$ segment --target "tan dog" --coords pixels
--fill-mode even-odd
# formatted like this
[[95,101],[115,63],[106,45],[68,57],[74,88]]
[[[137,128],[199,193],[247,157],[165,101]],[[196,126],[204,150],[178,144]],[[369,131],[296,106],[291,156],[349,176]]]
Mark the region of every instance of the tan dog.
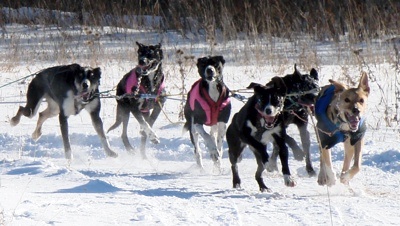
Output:
[[[347,184],[359,171],[361,166],[362,149],[364,144],[363,138],[366,130],[365,114],[367,106],[367,101],[370,90],[368,83],[368,75],[363,71],[357,88],[349,88],[345,85],[335,81],[329,80],[331,84],[322,88],[315,104],[318,132],[321,142],[320,171],[318,177],[318,184],[331,186],[335,184],[336,178],[332,165],[330,148],[338,143],[343,142],[345,151],[343,166],[340,178],[341,183]],[[351,160],[354,158],[353,166],[350,169]]]

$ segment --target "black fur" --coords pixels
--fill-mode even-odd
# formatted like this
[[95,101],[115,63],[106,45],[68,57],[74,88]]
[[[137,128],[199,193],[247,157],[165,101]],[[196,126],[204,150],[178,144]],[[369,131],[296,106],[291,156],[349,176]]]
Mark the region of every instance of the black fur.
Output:
[[[141,126],[141,130],[140,132],[142,136],[140,150],[143,158],[146,158],[145,147],[148,136],[153,143],[158,143],[160,142],[158,137],[151,128],[159,115],[166,100],[165,93],[165,88],[160,91],[160,87],[164,81],[164,76],[162,69],[163,52],[161,48],[161,44],[155,45],[146,45],[136,42],[139,48],[137,52],[138,54],[138,66],[123,76],[117,86],[116,95],[123,98],[117,100],[116,122],[108,129],[108,132],[116,128],[122,123],[123,125],[123,129],[121,137],[125,147],[129,152],[133,152],[134,150],[129,141],[127,134],[127,128],[129,120],[129,115],[131,112]],[[135,70],[139,81],[137,86],[132,87],[132,93],[128,95],[125,89],[127,81],[133,70]],[[142,98],[139,96],[142,94],[157,96],[148,99]],[[143,86],[146,91],[141,90],[138,86]]]
[[[197,163],[199,167],[203,167],[201,155],[201,150],[199,150],[198,139],[200,134],[202,136],[213,160],[218,168],[222,157],[222,144],[226,129],[226,124],[229,120],[231,109],[231,105],[229,101],[229,92],[223,81],[223,76],[222,72],[225,61],[222,56],[209,56],[209,57],[198,58],[197,64],[198,72],[201,77],[197,91],[204,90],[204,94],[200,91],[196,95],[194,87],[197,83],[197,82],[193,85],[192,89],[188,92],[186,104],[184,109],[184,113],[186,121],[184,129],[189,131],[191,141],[194,146],[194,151]],[[194,109],[191,108],[190,104],[191,96],[199,95],[203,99],[204,99],[213,95],[216,100],[209,99],[211,103],[207,106],[215,105],[215,107],[220,108],[223,102],[228,102],[223,108],[218,110],[216,120],[208,124],[211,128],[210,134],[204,131],[203,126],[207,124],[207,114],[198,101],[194,101]]]
[[[284,122],[286,127],[291,124],[295,124],[299,131],[302,145],[301,149],[295,140],[291,136],[287,135],[285,139],[286,142],[292,150],[296,160],[302,161],[305,155],[306,163],[306,170],[310,177],[316,175],[311,163],[310,154],[310,134],[307,129],[308,123],[308,118],[309,114],[307,108],[308,106],[313,111],[314,107],[314,103],[319,91],[318,78],[318,72],[313,68],[310,70],[310,74],[301,74],[297,69],[295,64],[295,70],[293,74],[289,74],[282,77],[283,80],[287,89],[287,95],[284,106]],[[277,161],[278,151],[274,149],[270,159],[270,163],[267,170],[270,171],[277,170],[276,159]]]
[[270,189],[263,183],[262,174],[269,160],[269,156],[267,152],[267,143],[272,142],[279,150],[279,156],[282,163],[282,172],[287,186],[295,186],[295,181],[291,178],[288,163],[288,150],[285,144],[286,128],[284,123],[282,111],[286,93],[286,89],[282,79],[276,77],[272,79],[273,83],[265,86],[259,84],[251,83],[249,88],[254,88],[254,94],[233,118],[231,123],[228,128],[226,136],[229,149],[229,157],[231,164],[233,179],[233,188],[240,188],[241,182],[238,172],[238,162],[240,162],[243,150],[248,145],[255,155],[258,167],[255,176],[261,192],[267,191]]
[[11,120],[11,125],[15,126],[18,124],[22,115],[30,118],[36,115],[40,104],[44,98],[47,100],[48,106],[44,111],[39,114],[38,124],[32,136],[36,140],[40,138],[42,125],[48,118],[59,115],[59,119],[65,152],[66,158],[71,160],[72,156],[68,133],[68,117],[79,113],[82,109],[86,109],[90,114],[94,127],[101,140],[104,149],[107,156],[114,157],[118,155],[111,150],[104,134],[102,121],[99,115],[101,104],[99,97],[99,88],[101,73],[100,68],[81,67],[79,64],[72,64],[53,67],[45,69],[37,73],[35,77],[28,86],[27,97],[27,102],[25,107],[20,106],[18,112]]

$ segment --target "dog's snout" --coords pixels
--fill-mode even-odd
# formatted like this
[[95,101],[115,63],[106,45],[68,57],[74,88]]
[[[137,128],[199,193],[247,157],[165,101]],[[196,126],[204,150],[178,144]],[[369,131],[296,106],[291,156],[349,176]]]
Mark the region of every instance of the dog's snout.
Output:
[[271,115],[272,114],[272,110],[270,108],[266,108],[265,111],[265,112],[267,115]]
[[357,115],[361,112],[360,111],[359,109],[355,107],[355,108],[352,109],[352,113],[355,115]]
[[211,66],[209,66],[205,69],[205,73],[208,78],[210,78],[214,76],[215,74],[215,68]]
[[139,65],[147,65],[149,61],[148,60],[147,58],[143,57],[139,59]]
[[87,89],[88,89],[90,85],[90,81],[88,80],[84,80],[82,83],[82,88],[86,90]]

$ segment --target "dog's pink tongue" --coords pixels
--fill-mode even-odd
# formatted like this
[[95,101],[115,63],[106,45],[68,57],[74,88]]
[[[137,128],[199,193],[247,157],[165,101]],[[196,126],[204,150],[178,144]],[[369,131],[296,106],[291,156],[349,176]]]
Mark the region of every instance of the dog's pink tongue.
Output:
[[264,116],[264,118],[265,122],[268,127],[272,127],[273,126],[275,121],[275,117],[271,116]]
[[84,93],[82,94],[82,98],[85,102],[86,101],[89,99],[89,92]]
[[358,127],[360,121],[358,117],[356,116],[353,116],[349,117],[349,122],[351,129],[355,130],[359,128]]

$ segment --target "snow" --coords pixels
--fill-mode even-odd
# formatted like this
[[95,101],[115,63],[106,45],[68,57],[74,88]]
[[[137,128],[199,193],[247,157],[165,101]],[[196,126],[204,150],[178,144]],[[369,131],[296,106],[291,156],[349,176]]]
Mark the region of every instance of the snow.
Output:
[[[317,177],[307,177],[304,162],[295,161],[291,153],[289,160],[290,169],[298,185],[293,188],[285,186],[281,172],[264,173],[264,181],[272,189],[272,193],[260,193],[254,177],[256,163],[251,151],[247,149],[238,169],[242,180],[242,189],[233,189],[226,142],[224,148],[221,173],[214,172],[212,162],[206,150],[203,154],[205,170],[201,172],[196,166],[188,132],[182,135],[182,124],[178,117],[181,102],[174,98],[167,100],[164,111],[153,126],[160,139],[160,144],[147,144],[148,160],[143,160],[139,154],[131,155],[125,151],[120,137],[121,127],[107,134],[112,149],[119,153],[119,157],[114,159],[105,157],[101,144],[91,124],[89,115],[84,111],[69,119],[70,136],[74,158],[70,163],[64,158],[63,147],[57,117],[45,121],[42,138],[35,143],[31,138],[38,116],[31,119],[23,117],[19,125],[11,128],[9,120],[25,100],[26,89],[29,81],[13,83],[0,88],[0,205],[0,225],[261,225],[398,225],[400,221],[399,209],[400,205],[400,167],[399,128],[396,123],[386,124],[382,97],[390,104],[395,103],[393,77],[398,76],[389,62],[368,65],[376,80],[370,82],[372,93],[369,102],[368,125],[361,172],[346,186],[339,183],[329,188],[317,185]],[[7,42],[0,42],[1,56],[4,60],[1,68],[0,85],[9,83],[46,67],[64,63],[78,62],[84,65],[100,66],[102,70],[101,91],[112,90],[122,76],[133,67],[136,61],[133,40],[145,43],[160,42],[156,33],[133,30],[128,39],[113,39],[109,37],[120,37],[110,29],[104,29],[98,47],[105,50],[93,50],[71,41],[82,32],[72,30],[68,32],[72,39],[63,46],[71,57],[63,60],[44,56],[55,50],[56,45],[47,37],[58,34],[56,29],[48,29],[36,34],[32,32],[35,28],[18,25],[6,25],[7,35],[17,34],[30,40],[25,42],[21,41],[14,64],[9,63],[11,50]],[[244,52],[242,48],[245,44],[229,43],[219,52],[228,58],[224,72],[224,81],[232,89],[243,89],[252,81],[266,83],[271,77],[292,72],[295,61],[289,59],[285,64],[260,66],[247,61],[235,62]],[[191,53],[197,58],[207,54],[207,44],[203,42],[192,44],[176,34],[170,33],[164,35],[163,47],[166,53],[165,71],[169,93],[174,94],[180,93],[180,76],[174,53],[179,48]],[[357,82],[361,69],[356,65],[341,65],[326,58],[334,52],[329,45],[319,45],[317,50],[326,59],[317,67],[320,77],[320,85],[327,84],[328,79],[343,79],[339,72],[346,71]],[[103,98],[101,114],[106,130],[114,123],[116,103],[113,98]],[[319,172],[319,152],[313,128],[309,125],[312,142],[311,149],[313,167]],[[343,156],[343,145],[339,144],[332,149],[333,164],[336,172],[340,172]],[[131,117],[128,132],[132,143],[138,148],[140,140],[138,123]],[[187,75],[185,85],[186,91],[198,77],[194,62],[185,67]],[[242,107],[244,103],[233,99],[232,115]],[[297,128],[289,127],[288,132],[300,141]],[[84,60],[91,51],[97,51],[94,60]],[[312,68],[301,68],[301,72],[307,72]],[[381,92],[378,85],[383,86],[385,93]],[[228,49],[237,45],[235,52]],[[35,59],[31,54],[39,54]],[[129,41],[131,46],[125,47]]]

